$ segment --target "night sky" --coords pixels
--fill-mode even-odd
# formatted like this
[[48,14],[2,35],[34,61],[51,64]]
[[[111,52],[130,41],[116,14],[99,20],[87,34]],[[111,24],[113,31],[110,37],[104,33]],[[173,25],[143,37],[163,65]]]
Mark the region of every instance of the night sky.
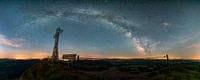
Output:
[[136,58],[140,57],[147,58],[152,57],[157,58],[161,58],[167,53],[171,58],[192,59],[200,59],[200,0],[0,0],[0,58],[41,58],[51,56],[53,48],[54,42],[53,36],[57,27],[61,27],[64,31],[60,36],[59,49],[61,54],[74,53],[78,53],[82,57],[90,57],[113,58]]

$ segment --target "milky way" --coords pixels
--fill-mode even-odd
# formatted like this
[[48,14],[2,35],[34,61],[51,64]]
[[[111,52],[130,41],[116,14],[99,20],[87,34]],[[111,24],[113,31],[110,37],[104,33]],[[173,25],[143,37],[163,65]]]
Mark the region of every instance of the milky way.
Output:
[[[64,1],[45,1],[41,0],[37,1],[1,1],[0,6],[1,13],[0,14],[0,41],[1,50],[2,54],[6,54],[4,50],[27,51],[29,50],[34,51],[47,51],[50,55],[53,44],[52,36],[57,26],[58,27],[64,28],[64,32],[61,36],[61,44],[60,46],[61,52],[68,51],[72,51],[96,53],[103,55],[108,54],[113,55],[122,54],[127,55],[131,54],[142,55],[161,55],[167,53],[177,57],[181,57],[190,55],[190,57],[197,55],[199,46],[199,41],[200,37],[199,30],[200,30],[199,23],[200,18],[198,15],[200,11],[199,1],[184,1],[180,2],[178,1],[162,0],[158,1],[154,0],[150,1],[142,0],[127,0],[125,1],[121,0],[115,1],[111,0],[99,1],[94,0],[94,1],[87,0],[75,1],[70,0]],[[6,52],[10,54],[15,54],[12,52]]]

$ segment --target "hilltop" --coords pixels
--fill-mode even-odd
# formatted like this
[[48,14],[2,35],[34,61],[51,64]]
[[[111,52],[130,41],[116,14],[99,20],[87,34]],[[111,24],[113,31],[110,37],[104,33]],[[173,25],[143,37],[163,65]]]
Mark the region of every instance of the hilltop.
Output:
[[28,69],[21,75],[19,80],[199,80],[200,78],[200,66],[199,62],[191,61],[173,61],[170,65],[170,69],[168,68],[168,64],[162,62],[165,62],[161,60],[109,60],[85,60],[83,61],[76,61],[72,63],[71,62],[69,66],[67,62],[59,62],[55,64],[51,62],[47,61],[41,61],[35,64],[31,67]]

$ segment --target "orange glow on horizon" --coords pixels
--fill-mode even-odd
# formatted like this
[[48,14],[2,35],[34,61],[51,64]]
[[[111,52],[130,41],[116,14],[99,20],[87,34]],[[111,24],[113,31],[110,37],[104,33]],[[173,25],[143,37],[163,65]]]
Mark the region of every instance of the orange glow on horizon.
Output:
[[[110,54],[104,54],[96,53],[88,52],[84,52],[82,53],[78,53],[79,56],[80,54],[80,58],[102,58],[106,59],[104,58],[111,59],[165,59],[164,56],[165,54],[158,53],[156,54],[148,54],[144,55],[132,54],[114,54],[116,55]],[[40,51],[23,51],[25,52],[21,51],[23,52],[20,51],[12,52],[12,54],[9,54],[9,55],[4,52],[0,51],[0,58],[4,58],[19,59],[41,59],[45,58],[50,57],[52,53],[48,52]],[[172,59],[193,59],[197,60],[200,59],[200,54],[195,54],[187,57],[183,57],[177,56],[175,55],[179,53],[174,54],[176,53],[171,53],[170,55],[169,53],[169,58]],[[61,57],[63,53],[60,53],[60,60],[61,58]]]
[[4,52],[0,52],[0,58],[4,58],[17,59],[41,59],[46,58],[50,55],[49,54],[48,52],[37,51],[33,52],[35,51],[31,52],[30,50],[30,52],[24,51],[25,52],[20,52],[16,51],[15,54],[13,51],[12,54],[7,54]]

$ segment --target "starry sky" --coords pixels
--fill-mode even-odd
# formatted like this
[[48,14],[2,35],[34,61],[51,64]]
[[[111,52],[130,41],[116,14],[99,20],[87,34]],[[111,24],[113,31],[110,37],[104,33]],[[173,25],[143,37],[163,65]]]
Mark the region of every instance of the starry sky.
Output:
[[53,36],[57,27],[64,29],[64,32],[60,36],[59,49],[60,54],[77,53],[82,57],[113,58],[153,58],[162,58],[166,54],[170,55],[171,58],[184,59],[200,59],[200,11],[200,0],[0,0],[0,58],[41,58],[51,56],[53,48],[54,42]]

